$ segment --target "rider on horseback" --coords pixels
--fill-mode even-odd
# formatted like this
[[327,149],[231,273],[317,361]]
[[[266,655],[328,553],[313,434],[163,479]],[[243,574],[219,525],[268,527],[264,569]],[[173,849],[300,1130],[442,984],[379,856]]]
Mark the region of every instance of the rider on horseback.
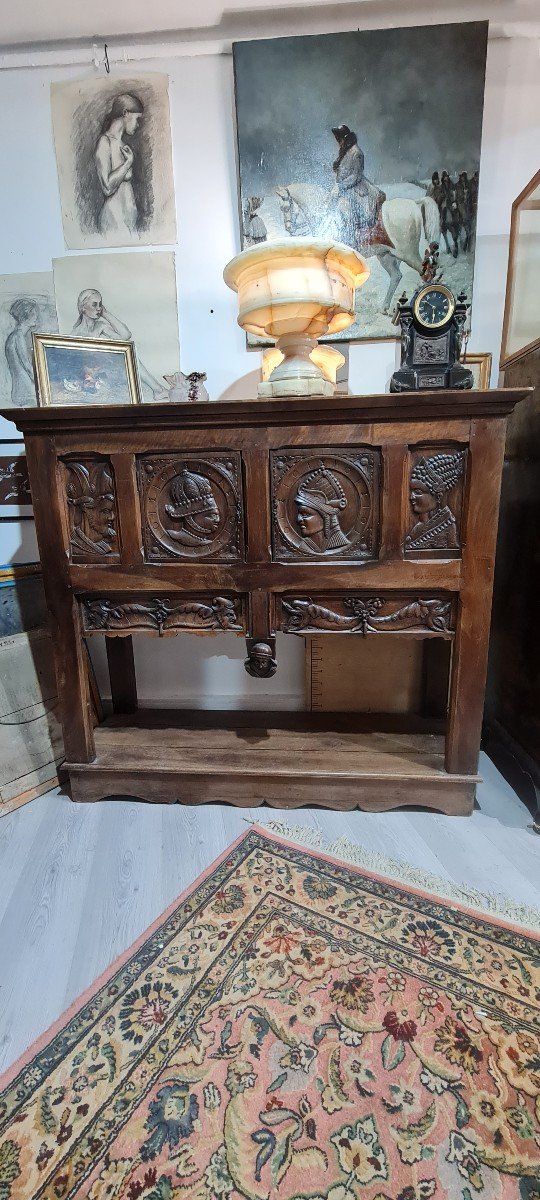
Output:
[[371,233],[379,221],[381,206],[386,198],[385,194],[364,175],[364,155],[358,144],[357,135],[344,124],[331,130],[339,146],[338,156],[333,165],[333,169],[336,174],[336,181],[331,193],[331,199],[335,201],[340,227],[340,240],[354,247],[371,240]]

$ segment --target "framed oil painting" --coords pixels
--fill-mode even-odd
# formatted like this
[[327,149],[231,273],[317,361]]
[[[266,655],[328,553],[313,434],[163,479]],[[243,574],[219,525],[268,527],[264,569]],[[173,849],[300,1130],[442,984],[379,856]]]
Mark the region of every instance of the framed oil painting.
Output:
[[89,404],[123,405],[140,403],[140,391],[134,345],[130,342],[105,342],[98,340],[55,336],[33,335],[34,355],[38,403],[42,406],[55,405],[63,406]]
[[397,338],[392,318],[398,296],[405,290],[409,296],[422,284],[427,249],[435,242],[439,253],[438,274],[456,295],[463,290],[471,300],[472,296],[488,22],[465,23],[238,42],[233,45],[242,247],[290,236],[328,236],[353,246],[367,258],[371,275],[357,295],[357,322],[333,339],[349,341]]

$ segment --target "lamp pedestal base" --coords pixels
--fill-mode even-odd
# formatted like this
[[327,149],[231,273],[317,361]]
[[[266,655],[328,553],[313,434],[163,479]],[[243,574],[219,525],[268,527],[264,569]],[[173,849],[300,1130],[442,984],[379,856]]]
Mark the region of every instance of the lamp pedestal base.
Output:
[[334,385],[324,377],[323,373],[310,356],[317,345],[317,340],[305,333],[294,332],[281,335],[277,340],[276,345],[284,359],[273,370],[268,381],[259,385],[258,396],[322,395],[331,397],[334,393]]

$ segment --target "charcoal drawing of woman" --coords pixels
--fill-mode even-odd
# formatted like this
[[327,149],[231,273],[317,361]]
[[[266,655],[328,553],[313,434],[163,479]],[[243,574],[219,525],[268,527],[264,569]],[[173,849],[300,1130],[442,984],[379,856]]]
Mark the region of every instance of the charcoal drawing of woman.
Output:
[[31,298],[21,297],[12,304],[9,311],[16,324],[6,339],[4,351],[11,378],[11,403],[17,407],[36,403],[36,397],[29,338],[30,332],[37,328],[39,317],[38,304]]
[[[101,293],[96,289],[89,288],[83,290],[79,295],[77,300],[78,318],[73,327],[72,332],[74,336],[111,341],[123,340],[128,341],[132,340],[132,335],[128,326],[115,316],[104,306]],[[138,357],[139,374],[142,385],[150,389],[153,398],[162,397],[166,391],[165,387],[155,378]]]
[[95,151],[95,163],[100,186],[103,194],[103,202],[98,220],[98,228],[104,236],[116,235],[133,237],[137,231],[138,211],[133,183],[134,150],[123,138],[133,136],[136,132],[144,111],[143,104],[137,96],[127,93],[115,98],[105,119]]

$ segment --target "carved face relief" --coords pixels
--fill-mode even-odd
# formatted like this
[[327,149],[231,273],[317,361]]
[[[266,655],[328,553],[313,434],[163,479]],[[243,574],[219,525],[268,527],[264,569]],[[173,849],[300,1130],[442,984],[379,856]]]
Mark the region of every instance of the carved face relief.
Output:
[[448,502],[458,485],[463,475],[465,460],[464,451],[425,456],[418,454],[411,471],[409,498],[412,511],[417,519],[405,538],[405,550],[415,552],[442,550],[459,550],[459,539],[455,512]]
[[146,558],[150,561],[165,561],[171,557],[200,558],[212,557],[224,561],[241,558],[242,549],[241,478],[239,456],[236,452],[228,455],[208,454],[203,459],[188,454],[184,456],[141,456],[138,462],[138,480],[141,502]]
[[65,463],[68,475],[67,494],[72,559],[81,561],[118,553],[116,526],[116,509],[112,468],[107,460],[86,460],[77,462],[70,460]]
[[297,451],[271,452],[273,507],[273,551],[276,558],[299,561],[308,556],[322,558],[338,556],[354,560],[370,559],[375,556],[378,533],[378,494],[379,452],[360,447],[353,451],[333,447],[315,452]]
[[432,494],[426,486],[418,482],[411,486],[410,495],[410,503],[414,513],[418,515],[424,515],[432,511],[438,507],[439,503],[439,499],[437,495]]

